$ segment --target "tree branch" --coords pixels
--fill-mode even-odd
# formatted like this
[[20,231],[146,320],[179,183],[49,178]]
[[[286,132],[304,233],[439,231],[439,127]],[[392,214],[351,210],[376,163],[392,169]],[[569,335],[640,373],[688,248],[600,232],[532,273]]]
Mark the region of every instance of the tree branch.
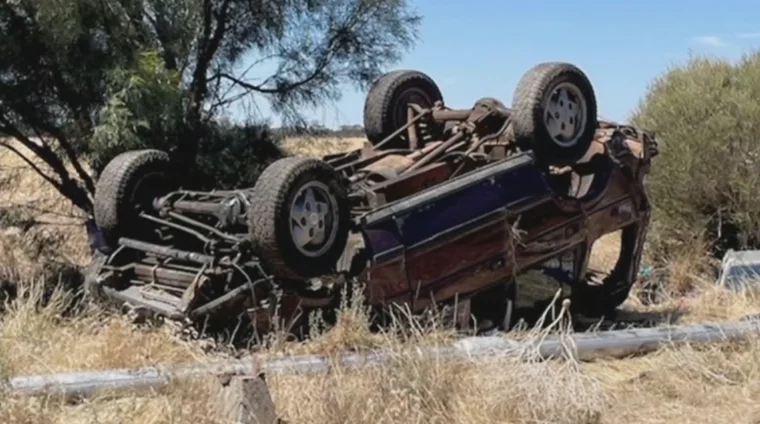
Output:
[[249,91],[253,91],[265,94],[283,94],[297,89],[310,83],[320,76],[331,63],[334,56],[334,49],[339,37],[335,34],[330,38],[325,47],[321,56],[317,61],[317,64],[310,74],[299,81],[293,82],[272,88],[265,87],[265,85],[271,78],[267,78],[262,84],[256,85],[248,83],[238,77],[234,77],[227,73],[221,73],[217,74],[217,78],[223,78],[231,81],[234,85],[238,85]]
[[226,73],[219,73],[217,77],[226,79],[243,88],[250,91],[255,91],[264,94],[280,94],[295,90],[309,83],[315,79],[326,69],[329,64],[329,60],[325,60],[322,64],[315,68],[310,75],[300,81],[273,88],[267,88],[262,85],[254,85],[243,81]]
[[41,169],[32,161],[17,149],[5,141],[1,141],[0,144],[1,145],[16,154],[20,158],[35,172],[46,181],[52,185],[60,192],[64,188],[61,184],[52,177],[48,175]]
[[[85,126],[84,130],[85,134],[93,128],[85,103],[81,101],[82,96],[66,82],[54,55],[43,41],[38,31],[28,31],[36,48],[41,50],[51,63],[46,68],[53,80],[57,96],[60,100],[70,108],[80,125]],[[38,122],[35,126],[47,132],[56,137],[60,145],[80,178],[89,192],[94,192],[94,183],[88,173],[83,169],[71,144],[59,129],[42,122]],[[57,168],[53,165],[55,161],[50,161],[43,157],[58,173],[63,167]],[[52,151],[50,155],[58,159]],[[34,153],[39,154],[39,150]]]
[[170,26],[165,16],[166,12],[163,2],[155,2],[154,9],[155,17],[148,16],[149,21],[153,27],[157,38],[161,45],[162,49],[162,55],[167,69],[172,70],[177,70],[178,61],[174,51],[172,51],[171,38],[168,29]]
[[[85,185],[86,189],[92,193],[95,191],[94,182],[91,177],[82,166],[71,144],[62,132],[58,128],[39,119],[32,113],[23,113],[17,109],[17,113],[21,113],[22,118],[33,128],[40,140],[44,140],[37,130],[39,129],[55,137],[63,149],[79,177]],[[56,171],[59,175],[69,175],[63,163],[55,152],[45,144],[45,149],[30,141],[30,149]],[[16,133],[13,135],[21,140],[25,137],[18,129],[14,128]],[[5,127],[11,128],[13,126],[6,120],[0,118],[0,122],[4,122]]]
[[[227,27],[227,16],[231,0],[224,0],[215,14],[211,0],[204,0],[203,7],[203,27],[202,36],[198,43],[198,49],[196,62],[190,86],[190,108],[187,118],[188,124],[186,130],[187,134],[182,138],[182,143],[178,148],[177,153],[187,161],[195,161],[201,138],[199,133],[202,122],[202,114],[201,109],[208,95],[208,82],[207,78],[210,65],[220,46]],[[216,19],[216,27],[212,29],[212,14]]]
[[70,200],[78,207],[87,213],[91,213],[92,209],[92,203],[86,191],[71,178],[68,171],[55,153],[46,145],[40,145],[32,141],[20,131],[1,116],[0,117],[0,130],[14,138],[45,162],[56,173],[60,180],[57,181],[46,173],[17,150],[6,142],[3,145],[13,151],[23,159],[37,173],[48,182],[62,195]]
[[56,139],[65,152],[67,157],[88,191],[94,194],[95,190],[95,185],[93,180],[89,173],[84,169],[80,161],[67,137],[57,128],[51,126],[48,128],[41,128],[56,138]]
[[[250,64],[237,78],[241,79],[244,77],[254,68],[265,61],[280,57],[280,55],[272,54],[258,59]],[[216,73],[208,78],[207,82],[211,82],[220,79],[220,73]],[[225,92],[220,98],[225,98],[232,90],[237,85],[233,83]],[[262,85],[266,83],[270,78],[267,78]]]

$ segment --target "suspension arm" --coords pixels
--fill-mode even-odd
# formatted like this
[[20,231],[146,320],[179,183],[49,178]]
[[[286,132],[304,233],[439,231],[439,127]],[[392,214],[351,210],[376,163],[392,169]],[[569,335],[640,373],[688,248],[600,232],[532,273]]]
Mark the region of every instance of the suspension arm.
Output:
[[161,256],[170,257],[178,260],[192,262],[202,265],[214,265],[217,260],[212,256],[194,252],[191,252],[174,248],[122,237],[119,240],[119,244],[126,247],[147,253],[150,253]]

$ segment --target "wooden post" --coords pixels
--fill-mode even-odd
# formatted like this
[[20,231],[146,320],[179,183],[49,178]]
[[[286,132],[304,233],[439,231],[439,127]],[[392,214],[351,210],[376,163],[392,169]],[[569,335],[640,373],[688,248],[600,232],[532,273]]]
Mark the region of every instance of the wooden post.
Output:
[[235,424],[274,424],[282,422],[276,416],[274,407],[263,372],[258,371],[252,375],[223,375],[218,377],[219,384],[216,391],[213,404],[219,408],[217,412],[220,422]]

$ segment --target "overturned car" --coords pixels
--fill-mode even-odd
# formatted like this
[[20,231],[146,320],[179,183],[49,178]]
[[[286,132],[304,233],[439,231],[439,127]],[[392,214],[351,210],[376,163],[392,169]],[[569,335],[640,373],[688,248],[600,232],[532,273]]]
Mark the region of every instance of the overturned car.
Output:
[[[96,187],[95,221],[103,243],[86,279],[86,291],[93,297],[173,319],[197,322],[212,317],[248,317],[262,332],[271,327],[273,317],[292,319],[297,312],[334,307],[344,285],[355,280],[362,284],[365,299],[371,306],[406,305],[416,312],[438,303],[464,305],[465,315],[507,330],[521,301],[532,303],[532,286],[518,285],[520,275],[537,270],[570,287],[573,305],[588,313],[609,313],[625,300],[636,277],[651,210],[643,183],[656,149],[655,135],[631,126],[598,120],[594,89],[583,71],[568,63],[543,63],[531,69],[519,80],[510,109],[494,98],[483,98],[467,109],[448,109],[436,84],[424,72],[392,71],[377,79],[366,98],[364,117],[368,143],[361,149],[320,158],[287,157],[267,166],[253,187],[230,191],[197,192],[182,187],[182,177],[166,153],[153,150],[130,151],[117,156],[104,168]],[[585,279],[591,245],[603,235],[622,230],[618,263],[599,285]]]

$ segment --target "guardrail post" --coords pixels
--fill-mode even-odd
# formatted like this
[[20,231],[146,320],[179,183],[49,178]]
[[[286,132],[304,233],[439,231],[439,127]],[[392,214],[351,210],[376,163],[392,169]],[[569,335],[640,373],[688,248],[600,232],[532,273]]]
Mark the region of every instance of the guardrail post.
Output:
[[233,424],[276,424],[281,423],[276,414],[263,371],[250,375],[225,375],[217,377],[220,384],[213,396],[213,404],[219,407],[218,418],[221,422]]

